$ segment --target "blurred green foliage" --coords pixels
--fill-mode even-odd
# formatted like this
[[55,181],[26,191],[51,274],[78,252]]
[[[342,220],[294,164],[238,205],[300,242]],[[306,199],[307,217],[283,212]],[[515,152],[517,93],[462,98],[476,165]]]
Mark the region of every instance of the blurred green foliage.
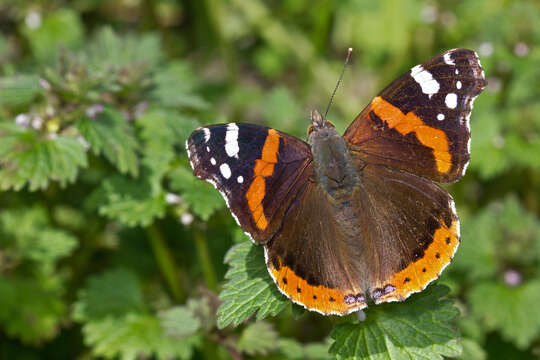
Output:
[[[42,359],[104,358],[211,359],[275,358],[300,359],[405,358],[530,359],[540,357],[540,4],[536,1],[334,0],[317,1],[215,0],[50,0],[0,1],[0,358]],[[251,245],[233,221],[217,191],[192,176],[183,146],[192,129],[202,124],[235,121],[265,124],[305,139],[309,108],[325,108],[348,47],[356,49],[329,116],[341,132],[379,90],[411,67],[449,48],[466,47],[479,52],[489,85],[476,102],[472,117],[472,162],[464,179],[450,187],[462,221],[462,243],[455,260],[439,282],[447,285],[460,313],[445,297],[447,287],[435,285],[404,303],[370,307],[365,323],[351,317],[324,317],[293,306],[279,293],[266,274],[261,248]]]

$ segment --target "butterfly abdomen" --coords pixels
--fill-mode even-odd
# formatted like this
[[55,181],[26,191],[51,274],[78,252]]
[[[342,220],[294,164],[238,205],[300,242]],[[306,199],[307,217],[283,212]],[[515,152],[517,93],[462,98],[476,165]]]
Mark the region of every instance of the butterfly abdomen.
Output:
[[311,148],[313,156],[314,165],[316,180],[327,193],[333,198],[337,200],[345,200],[350,197],[354,189],[358,183],[359,178],[355,166],[354,166],[346,144],[343,138],[339,136],[333,127],[326,127],[310,133]]

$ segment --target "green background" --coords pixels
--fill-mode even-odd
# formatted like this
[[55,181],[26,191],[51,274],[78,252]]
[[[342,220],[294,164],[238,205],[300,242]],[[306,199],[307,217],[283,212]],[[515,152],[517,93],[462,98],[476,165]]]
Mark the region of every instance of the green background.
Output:
[[[296,0],[275,1],[265,0],[134,0],[0,1],[0,358],[40,359],[138,358],[227,359],[256,358],[328,358],[331,328],[351,318],[325,317],[299,310],[266,289],[271,299],[265,314],[279,314],[260,321],[231,312],[216,314],[220,301],[230,299],[221,291],[233,282],[223,258],[233,244],[246,241],[215,190],[192,176],[183,146],[191,131],[200,125],[231,121],[264,124],[306,139],[310,108],[324,110],[339,74],[348,47],[354,47],[352,59],[328,117],[341,132],[381,88],[407,70],[445,50],[462,46],[478,52],[489,84],[476,101],[471,120],[471,162],[465,178],[448,188],[454,197],[462,225],[462,242],[454,261],[439,280],[451,288],[449,296],[460,311],[451,324],[459,330],[463,359],[531,359],[540,357],[540,3],[536,1]],[[372,313],[377,320],[399,312],[399,307],[382,307]],[[232,267],[242,263],[245,247],[227,257]],[[331,336],[339,341],[349,325],[340,324]],[[388,353],[377,358],[407,358]],[[424,304],[420,296],[409,305]],[[433,295],[445,292],[436,286]]]

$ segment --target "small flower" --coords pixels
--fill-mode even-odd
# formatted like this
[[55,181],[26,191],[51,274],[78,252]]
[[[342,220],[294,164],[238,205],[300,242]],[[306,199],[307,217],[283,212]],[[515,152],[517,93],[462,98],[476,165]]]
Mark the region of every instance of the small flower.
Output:
[[26,15],[25,20],[26,25],[31,29],[35,29],[39,28],[42,22],[42,18],[40,13],[34,10],[32,10]]
[[39,81],[40,86],[44,89],[46,90],[50,90],[51,88],[51,87],[50,83],[46,80],[42,78],[40,78]]
[[89,106],[85,111],[87,116],[92,119],[95,119],[97,115],[103,112],[104,110],[104,106],[101,104],[96,104]]
[[420,16],[423,21],[427,23],[433,23],[437,19],[438,13],[437,9],[435,6],[429,5],[422,8]]
[[185,213],[181,215],[181,219],[180,220],[183,225],[187,226],[191,224],[193,222],[194,218],[192,214],[190,213]]
[[40,130],[42,128],[43,124],[43,120],[40,116],[36,115],[37,116],[34,116],[31,123],[32,127],[36,130]]
[[529,49],[528,45],[522,42],[518,42],[514,47],[514,52],[517,56],[522,57],[526,56],[529,52],[530,49]]
[[520,285],[522,282],[522,278],[521,274],[517,271],[512,269],[508,269],[504,274],[504,280],[507,285],[514,287]]
[[15,118],[15,124],[22,127],[28,127],[30,123],[30,117],[28,114],[22,113],[20,114],[18,114]]
[[480,55],[485,56],[483,57],[488,57],[492,55],[494,50],[492,43],[488,42],[484,42],[479,45],[479,51]]
[[173,193],[167,193],[165,197],[166,202],[169,204],[179,204],[181,200],[179,196]]

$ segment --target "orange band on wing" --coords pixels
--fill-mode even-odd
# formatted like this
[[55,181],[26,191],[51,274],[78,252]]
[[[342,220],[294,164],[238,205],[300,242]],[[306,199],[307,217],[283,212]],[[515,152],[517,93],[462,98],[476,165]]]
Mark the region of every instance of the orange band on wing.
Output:
[[268,223],[263,210],[262,202],[265,196],[265,182],[264,178],[272,176],[274,171],[274,167],[277,162],[277,154],[279,150],[280,135],[273,129],[269,129],[261,154],[261,158],[256,160],[254,171],[254,178],[246,194],[248,205],[257,228],[264,230],[268,225]]
[[442,270],[450,263],[459,244],[458,230],[459,222],[456,220],[452,221],[451,227],[447,227],[441,218],[441,227],[437,229],[433,235],[433,241],[424,252],[423,256],[410,264],[404,269],[393,276],[387,283],[395,287],[394,291],[388,294],[382,295],[380,298],[376,299],[376,303],[391,301],[401,301],[413,293],[423,290],[430,282],[438,278]]
[[414,132],[418,140],[424,145],[432,149],[435,159],[438,171],[442,173],[447,173],[451,167],[451,156],[449,150],[449,143],[444,131],[431,127],[426,124],[412,111],[405,114],[397,107],[391,104],[379,96],[373,99],[371,105],[371,109],[381,120],[387,124],[389,128],[394,129],[403,135]]
[[[324,314],[335,314],[344,315],[356,310],[364,308],[367,306],[365,301],[351,300],[355,298],[354,290],[344,290],[328,288],[321,285],[316,286],[310,285],[307,281],[296,275],[292,269],[286,266],[280,266],[278,271],[270,262],[269,270],[281,292],[288,296],[294,302],[302,305],[308,309],[318,311]],[[281,259],[279,261],[281,265]]]

